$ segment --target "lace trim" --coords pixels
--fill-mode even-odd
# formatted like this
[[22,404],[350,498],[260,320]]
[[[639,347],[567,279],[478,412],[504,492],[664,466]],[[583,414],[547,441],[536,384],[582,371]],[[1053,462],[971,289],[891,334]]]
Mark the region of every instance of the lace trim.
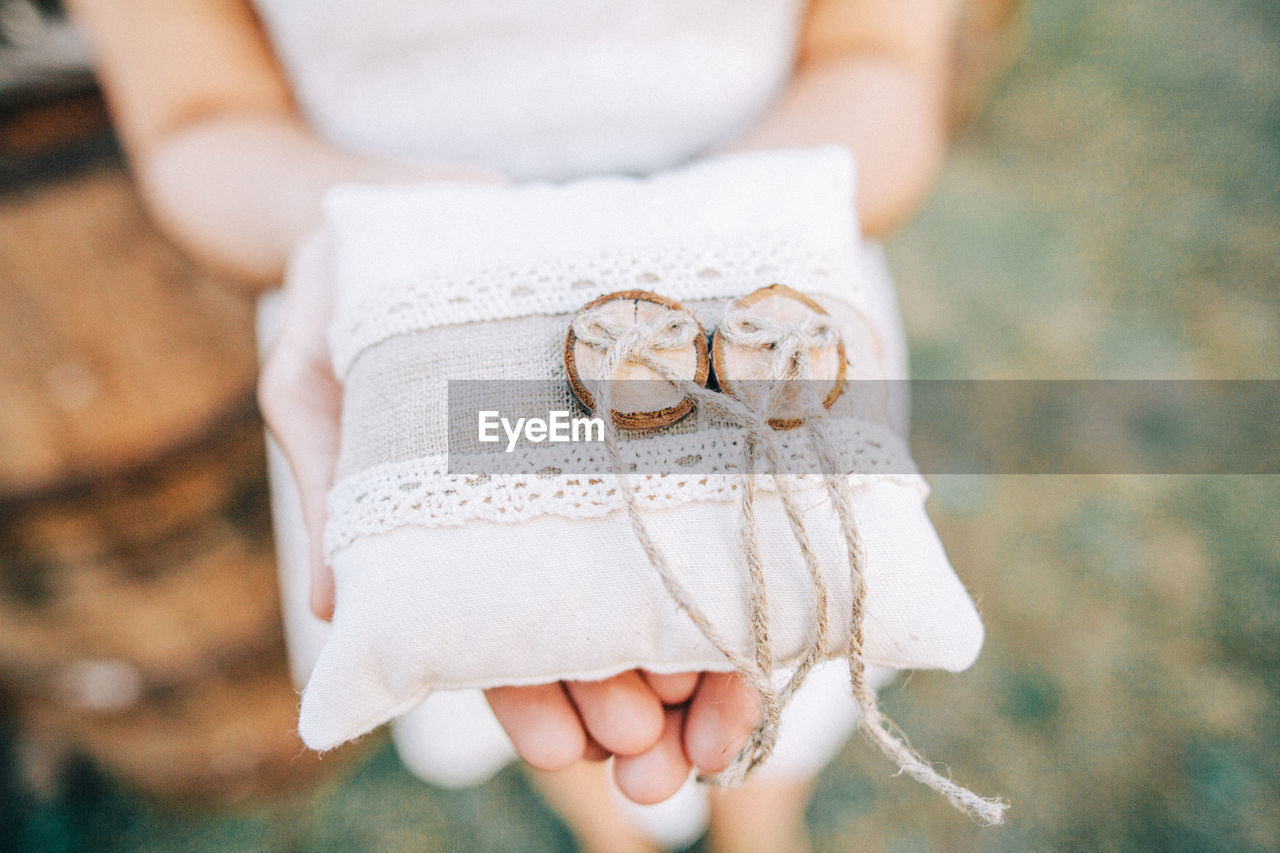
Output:
[[[546,465],[536,473],[449,474],[448,456],[440,455],[376,466],[338,482],[329,494],[329,520],[324,537],[327,556],[365,536],[374,535],[407,526],[434,528],[458,526],[477,519],[512,524],[545,514],[574,519],[600,517],[624,508],[618,479],[610,473],[562,474],[558,470],[610,471],[603,446],[579,444],[562,453],[546,453]],[[630,481],[643,505],[657,510],[693,503],[735,500],[740,479],[739,429],[719,428],[688,435],[667,435],[626,442],[625,450],[635,471],[677,471],[688,467],[689,473],[634,473]],[[904,443],[884,425],[851,419],[832,430],[847,454],[848,476],[854,488],[888,480],[928,495],[928,486],[917,472]],[[808,456],[807,442],[798,430],[783,439],[784,457],[800,461]],[[821,488],[821,474],[791,474],[802,488]],[[772,491],[772,478],[763,477],[760,488]]]
[[496,320],[540,314],[554,315],[571,313],[596,296],[623,289],[652,289],[679,300],[734,298],[766,284],[781,282],[804,292],[839,298],[859,308],[862,296],[854,247],[815,247],[813,237],[785,237],[777,235],[668,248],[656,253],[623,250],[573,257],[547,257],[526,264],[483,268],[470,273],[424,271],[410,278],[380,283],[342,305],[329,336],[336,374],[342,378],[362,351],[390,337],[447,325]]

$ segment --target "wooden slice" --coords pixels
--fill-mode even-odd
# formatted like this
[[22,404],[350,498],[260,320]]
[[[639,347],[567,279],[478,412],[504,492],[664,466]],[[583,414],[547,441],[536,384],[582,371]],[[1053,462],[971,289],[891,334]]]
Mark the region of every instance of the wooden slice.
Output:
[[100,657],[123,660],[155,677],[178,678],[215,650],[239,649],[278,623],[261,423],[253,405],[256,365],[251,301],[187,262],[148,222],[124,168],[94,167],[89,173],[0,199],[0,411],[0,624],[0,680],[25,680],[72,660]]
[[[619,371],[614,399],[613,421],[620,428],[631,430],[655,429],[676,422],[693,410],[694,402],[650,368],[640,364],[625,364]],[[678,302],[650,292],[636,290],[611,293],[597,298],[580,309],[579,314],[601,307],[609,320],[623,326],[651,322],[669,312],[687,312]],[[565,341],[564,357],[569,383],[578,402],[589,412],[596,412],[595,400],[588,386],[600,381],[605,351],[578,340],[571,325]],[[683,376],[705,387],[709,377],[710,367],[706,337],[700,324],[693,342],[683,349],[658,351],[655,356],[670,364]]]
[[213,797],[276,785],[279,778],[301,778],[296,723],[297,697],[287,673],[269,514],[262,426],[253,402],[257,363],[251,299],[186,261],[147,221],[124,167],[97,164],[73,177],[27,185],[0,196],[0,604],[0,685],[22,711],[20,736],[65,742],[130,784],[163,796]]
[[0,680],[21,689],[51,680],[69,662],[109,658],[136,668],[146,680],[182,684],[203,677],[210,664],[260,652],[265,638],[280,634],[278,591],[264,468],[261,423],[248,415],[205,443],[124,476],[87,483],[73,493],[9,505],[0,516],[0,649]]
[[257,375],[252,300],[187,262],[150,224],[124,170],[97,168],[70,180],[0,197],[0,427],[0,503],[16,502],[123,472],[197,442],[217,429],[252,394]]
[[[769,378],[773,351],[765,348],[751,348],[730,344],[718,329],[713,340],[712,352],[716,377],[721,391],[736,396],[735,383],[765,381]],[[750,293],[731,304],[730,309],[749,307],[752,311],[779,323],[796,323],[811,314],[830,316],[818,303],[808,296],[782,284],[773,284]],[[844,391],[848,356],[842,339],[835,344],[809,352],[817,395],[828,410]],[[770,415],[769,424],[776,429],[792,429],[803,423],[803,404],[798,388],[785,389],[779,404]]]

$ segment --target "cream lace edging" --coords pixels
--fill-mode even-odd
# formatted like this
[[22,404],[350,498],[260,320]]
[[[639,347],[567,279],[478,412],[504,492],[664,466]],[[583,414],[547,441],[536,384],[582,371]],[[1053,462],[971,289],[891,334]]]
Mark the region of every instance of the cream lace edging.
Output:
[[[486,458],[485,473],[467,474],[449,473],[448,456],[443,454],[375,466],[341,480],[330,492],[324,548],[328,557],[360,538],[410,526],[433,528],[459,526],[475,520],[515,524],[543,514],[571,519],[602,517],[625,507],[603,445],[579,444],[560,452],[538,453],[539,473],[519,473],[510,469],[529,460],[498,453]],[[736,499],[741,482],[739,428],[721,427],[696,433],[654,436],[625,443],[625,454],[637,473],[629,478],[643,507],[665,509],[695,502],[722,502]],[[842,462],[853,488],[889,481],[928,496],[928,486],[916,471],[904,442],[885,425],[852,418],[839,418],[832,423],[832,433],[843,449]],[[783,438],[784,458],[806,459],[807,440],[800,429]],[[821,488],[821,474],[790,473],[800,484]],[[761,488],[771,489],[771,478],[761,476]],[[593,472],[565,475],[560,470]],[[671,473],[685,467],[690,473]]]
[[491,321],[525,316],[570,314],[598,295],[625,289],[655,290],[678,300],[735,298],[760,286],[781,282],[804,292],[838,298],[858,308],[863,301],[853,246],[817,248],[812,239],[777,234],[662,248],[660,252],[615,250],[577,256],[544,257],[522,265],[496,265],[467,272],[427,272],[385,281],[352,296],[340,308],[330,333],[330,346],[336,373],[342,379],[361,352],[391,337],[447,325]]

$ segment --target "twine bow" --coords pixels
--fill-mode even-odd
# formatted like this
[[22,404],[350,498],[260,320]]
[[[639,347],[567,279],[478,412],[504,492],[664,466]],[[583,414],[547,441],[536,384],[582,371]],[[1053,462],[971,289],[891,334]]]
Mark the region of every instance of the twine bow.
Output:
[[621,367],[628,363],[639,363],[653,370],[669,382],[683,378],[653,353],[679,349],[691,345],[701,329],[693,317],[683,312],[669,311],[649,321],[640,321],[627,325],[614,322],[596,308],[578,316],[573,323],[573,331],[577,340],[607,353],[602,368],[601,386],[614,381]]
[[823,349],[838,344],[841,338],[838,327],[830,317],[811,313],[796,323],[779,323],[742,307],[730,309],[719,327],[719,332],[730,344],[751,349],[766,349],[772,351],[770,378],[773,382],[791,379],[806,380],[813,378],[809,351]]
[[[635,535],[671,597],[712,644],[758,692],[763,718],[726,771],[703,780],[725,785],[736,785],[769,756],[776,743],[781,712],[826,650],[829,628],[826,586],[789,478],[783,477],[778,441],[765,416],[785,383],[799,380],[808,438],[821,466],[825,488],[838,517],[849,561],[852,598],[847,656],[853,695],[860,709],[862,728],[875,745],[905,773],[944,795],[953,805],[985,824],[1001,824],[1007,804],[999,798],[983,798],[940,774],[891,732],[892,723],[880,712],[874,691],[867,684],[863,645],[866,598],[865,551],[853,512],[850,487],[838,464],[838,456],[825,423],[825,408],[813,388],[811,352],[840,342],[840,329],[830,317],[811,313],[795,323],[780,323],[740,307],[728,311],[719,331],[732,345],[769,351],[769,379],[754,405],[710,391],[685,377],[653,353],[688,346],[700,329],[691,315],[673,310],[652,321],[623,326],[610,321],[596,308],[574,319],[573,330],[579,340],[606,353],[597,390],[597,411],[604,413],[606,447],[616,472]],[[749,572],[753,659],[746,659],[726,642],[678,579],[649,534],[623,465],[611,408],[612,388],[621,367],[629,362],[644,365],[710,411],[744,427],[744,466],[740,507],[742,522],[739,533]],[[763,453],[777,485],[781,501],[810,578],[816,611],[815,629],[795,670],[780,691],[773,685],[766,591],[754,512],[756,487],[754,470],[757,453]]]
[[830,318],[813,313],[793,324],[779,323],[739,307],[729,310],[720,331],[732,345],[771,350],[769,374],[771,379],[763,396],[768,412],[782,382],[798,380],[806,414],[803,421],[822,472],[827,493],[839,519],[849,561],[852,598],[847,656],[853,695],[861,710],[861,726],[872,742],[904,772],[946,797],[955,807],[986,824],[1001,824],[1008,804],[998,798],[984,798],[941,775],[892,732],[893,723],[880,712],[875,692],[867,684],[863,641],[867,591],[864,568],[867,556],[852,508],[852,497],[847,478],[837,467],[838,457],[825,421],[825,409],[813,386],[811,352],[840,342],[840,330]]
[[628,363],[644,365],[710,412],[742,426],[752,453],[763,452],[775,472],[783,468],[775,434],[764,418],[737,398],[713,392],[684,376],[655,353],[689,345],[700,330],[695,318],[685,312],[672,310],[651,321],[622,325],[609,320],[598,308],[581,313],[572,323],[576,339],[605,353],[600,379],[595,385],[596,412],[604,414],[605,443],[636,538],[671,597],[704,636],[757,692],[762,706],[762,718],[727,770],[702,780],[726,786],[737,785],[774,750],[782,708],[820,658],[828,642],[829,626],[826,585],[803,523],[803,513],[790,483],[778,482],[779,492],[788,522],[802,552],[816,592],[817,624],[803,659],[780,691],[772,681],[773,661],[768,629],[768,607],[754,512],[755,477],[743,477],[740,537],[747,560],[750,583],[752,658],[744,657],[726,641],[672,570],[646,527],[623,463],[612,412],[612,398],[619,371]]

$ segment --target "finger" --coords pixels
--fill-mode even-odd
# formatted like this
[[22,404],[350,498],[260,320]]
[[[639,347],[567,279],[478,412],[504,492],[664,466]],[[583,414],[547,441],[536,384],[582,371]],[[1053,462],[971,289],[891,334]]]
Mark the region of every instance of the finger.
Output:
[[717,773],[727,768],[760,719],[760,708],[756,693],[737,673],[704,673],[690,702],[684,732],[684,746],[687,757],[700,770],[706,773]]
[[690,672],[670,674],[658,674],[646,671],[641,672],[651,688],[664,705],[670,706],[683,704],[690,698],[697,684],[700,674],[696,672]]
[[280,337],[293,336],[297,343],[304,345],[309,356],[324,360],[328,358],[326,331],[332,316],[334,281],[334,264],[332,243],[327,233],[322,231],[305,240],[290,258],[285,279],[285,291],[288,303],[285,316],[287,320]]
[[640,753],[652,747],[662,734],[664,722],[662,704],[639,672],[632,670],[602,681],[586,681],[566,682],[565,686],[591,736],[605,749],[616,754],[628,755]]
[[590,762],[596,763],[604,761],[611,757],[612,753],[602,747],[593,739],[588,734],[587,743],[583,755],[583,759]]
[[327,621],[332,620],[336,604],[336,585],[332,569],[325,560],[323,554],[323,519],[309,528],[308,533],[309,543],[311,584],[309,600],[310,609],[317,618]]
[[264,366],[260,387],[260,403],[266,424],[276,438],[290,465],[298,490],[307,536],[312,579],[312,608],[322,619],[330,616],[333,604],[333,578],[323,558],[323,530],[327,515],[326,496],[332,482],[338,447],[337,409],[341,391],[331,373],[312,364],[303,363],[296,352],[283,346],[277,347]]
[[587,746],[587,737],[577,713],[561,683],[521,687],[500,687],[486,691],[486,696],[496,717],[507,733],[520,757],[536,769],[550,771],[564,769],[583,757]]
[[297,486],[307,535],[312,578],[312,608],[324,618],[329,614],[318,612],[332,608],[332,576],[323,559],[323,529],[327,516],[326,495],[332,481],[338,448],[338,426],[336,409],[340,392],[332,375],[301,362],[293,351],[278,347],[265,364],[260,382],[260,403],[266,423],[287,458]]
[[267,356],[259,383],[259,403],[268,429],[272,432],[289,462],[298,488],[307,535],[311,576],[311,608],[321,618],[331,618],[334,603],[334,578],[323,557],[323,530],[327,514],[326,495],[331,484],[338,451],[338,421],[341,403],[341,388],[330,368],[324,334],[332,300],[329,292],[332,269],[327,245],[318,237],[304,244],[291,263],[287,282],[289,304],[283,329]]
[[684,707],[666,709],[663,733],[657,743],[642,754],[631,756],[616,756],[613,769],[615,784],[624,795],[639,804],[651,804],[661,802],[672,796],[688,778],[691,766],[684,753],[682,738],[686,712]]

